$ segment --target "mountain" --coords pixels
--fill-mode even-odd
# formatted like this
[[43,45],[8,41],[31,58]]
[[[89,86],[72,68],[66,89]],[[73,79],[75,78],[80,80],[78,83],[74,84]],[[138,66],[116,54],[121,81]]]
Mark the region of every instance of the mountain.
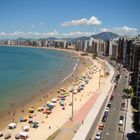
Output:
[[79,37],[72,40],[75,41],[79,41],[77,40],[83,41],[91,39],[89,38],[91,37],[82,36],[84,37]]
[[53,40],[51,41],[57,40],[59,39],[54,37],[50,37],[46,39],[49,40]]
[[119,35],[111,32],[102,32],[98,34],[95,34],[89,37],[85,36],[74,38],[57,38],[53,37],[45,38],[36,39],[32,39],[28,38],[30,39],[23,38],[19,38],[16,40],[21,41],[26,41],[29,40],[27,41],[34,40],[47,40],[45,39],[49,40],[53,40],[51,41],[58,40],[66,40],[72,42],[82,41],[89,40],[92,36],[94,39],[98,39],[105,40],[103,41],[109,40],[120,37]]
[[96,35],[92,35],[91,37],[93,37],[95,39],[110,40],[116,38],[120,37],[118,36],[120,35],[110,32],[102,32]]
[[109,40],[120,37],[119,35],[111,32],[101,32],[101,33],[93,35],[89,37],[84,37],[86,36],[76,38],[72,40],[75,42],[79,40],[82,41],[89,40],[92,36],[94,39],[98,39],[105,40],[103,41]]

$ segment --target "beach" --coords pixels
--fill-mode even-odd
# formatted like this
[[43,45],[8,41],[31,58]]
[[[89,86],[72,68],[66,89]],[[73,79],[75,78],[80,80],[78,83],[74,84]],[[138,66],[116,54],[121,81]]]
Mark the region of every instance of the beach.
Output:
[[[72,85],[76,81],[83,75],[84,75],[89,72],[90,72],[91,78],[84,88],[85,89],[79,92],[81,93],[74,94],[74,107],[73,109],[74,113],[77,112],[80,107],[91,97],[93,93],[98,92],[99,84],[99,69],[102,68],[102,64],[96,60],[96,61],[91,59],[93,58],[87,56],[85,57],[81,57],[78,52],[79,62],[79,64],[76,69],[74,73],[65,80],[49,91],[48,90],[47,94],[42,96],[43,97],[38,97],[28,104],[19,109],[18,107],[14,115],[12,111],[11,110],[10,114],[5,116],[1,121],[2,122],[0,127],[1,127],[0,131],[1,131],[5,134],[9,132],[12,133],[12,137],[14,140],[14,136],[21,131],[23,126],[28,125],[28,126],[30,125],[26,122],[22,123],[18,121],[20,117],[24,117],[28,118],[29,114],[28,112],[29,112],[28,108],[33,107],[34,107],[35,111],[33,114],[33,117],[34,121],[39,122],[39,126],[37,129],[31,128],[30,127],[29,134],[29,138],[27,138],[32,140],[37,139],[45,139],[53,133],[59,128],[69,119],[70,119],[72,110],[72,106],[69,105],[72,100],[72,93],[68,93],[68,95],[66,98],[65,103],[65,107],[64,111],[57,100],[57,102],[51,114],[46,119],[46,115],[42,114],[42,112],[37,112],[37,108],[42,106],[43,105],[48,101],[49,101],[53,98],[57,98],[60,93],[57,92],[61,90],[59,89],[62,87],[67,91]],[[17,124],[17,128],[13,130],[9,130],[7,127],[8,124],[14,120]],[[97,70],[98,71],[93,72],[90,66],[94,66]],[[103,69],[100,74],[103,75]],[[103,79],[101,77],[101,83]]]

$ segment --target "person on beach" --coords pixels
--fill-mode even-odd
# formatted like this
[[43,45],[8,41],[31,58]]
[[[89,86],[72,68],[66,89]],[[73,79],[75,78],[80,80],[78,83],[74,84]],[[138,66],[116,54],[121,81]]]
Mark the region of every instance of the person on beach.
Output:
[[51,126],[49,126],[49,131],[51,128]]

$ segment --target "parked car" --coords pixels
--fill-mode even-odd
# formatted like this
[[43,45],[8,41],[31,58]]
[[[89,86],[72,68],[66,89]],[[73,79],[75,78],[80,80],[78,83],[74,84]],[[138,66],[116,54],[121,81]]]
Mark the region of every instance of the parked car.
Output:
[[100,124],[99,125],[98,129],[101,130],[103,130],[104,126],[104,124],[102,123]]
[[107,105],[108,108],[112,107],[111,106],[111,101],[110,99]]
[[109,107],[106,107],[105,112],[109,112]]
[[[111,102],[112,101],[114,97],[114,93],[112,93],[110,97]],[[116,86],[116,85],[115,84],[115,86]]]
[[100,140],[101,138],[101,134],[102,133],[98,132],[95,137],[95,140]]
[[103,115],[102,122],[106,122],[107,118],[108,117],[104,117]]
[[124,116],[120,116],[120,120],[124,121],[122,120],[124,120]]
[[122,126],[123,126],[123,120],[119,120],[119,125]]
[[107,111],[105,111],[103,117],[108,117],[109,112]]

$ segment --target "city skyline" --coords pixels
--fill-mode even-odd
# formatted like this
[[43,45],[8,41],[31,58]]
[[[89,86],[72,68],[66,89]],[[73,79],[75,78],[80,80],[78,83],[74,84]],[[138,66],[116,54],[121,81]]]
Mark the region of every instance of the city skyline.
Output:
[[6,38],[29,37],[37,38],[44,37],[70,37],[89,36],[93,34],[96,34],[100,32],[109,31],[116,33],[120,35],[127,35],[134,36],[140,33],[140,29],[139,22],[140,24],[140,19],[138,19],[140,10],[139,11],[139,6],[140,2],[137,0],[134,1],[130,0],[126,0],[120,1],[122,0],[115,1],[107,0],[109,1],[100,0],[102,1],[92,0],[85,0],[81,1],[79,0],[73,1],[75,0],[68,1],[62,0],[58,1],[54,0],[32,0],[28,1],[26,0],[22,1],[16,0],[11,1],[9,0],[1,0],[0,11],[1,20],[0,25],[0,39]]

